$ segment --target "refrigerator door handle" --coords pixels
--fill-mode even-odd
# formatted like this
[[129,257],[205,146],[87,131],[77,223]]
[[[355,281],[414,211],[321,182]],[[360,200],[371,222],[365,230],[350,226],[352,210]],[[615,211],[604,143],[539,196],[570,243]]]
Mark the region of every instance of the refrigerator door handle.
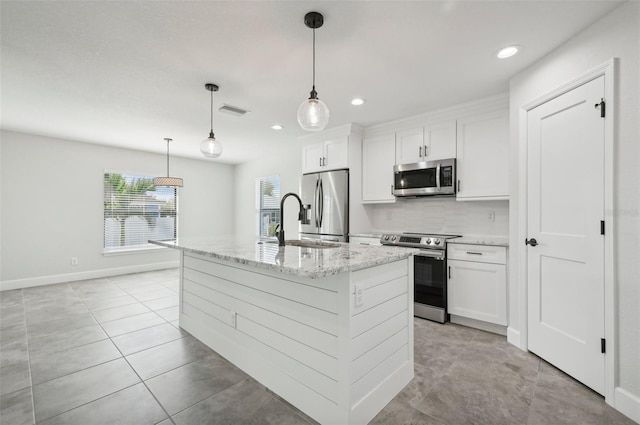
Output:
[[314,211],[315,227],[318,228],[319,226],[319,205],[318,200],[319,186],[320,180],[316,180],[316,185],[314,193]]
[[319,185],[320,192],[319,196],[320,214],[319,227],[322,227],[323,216],[324,210],[324,198],[323,183],[321,179],[320,182],[320,187]]

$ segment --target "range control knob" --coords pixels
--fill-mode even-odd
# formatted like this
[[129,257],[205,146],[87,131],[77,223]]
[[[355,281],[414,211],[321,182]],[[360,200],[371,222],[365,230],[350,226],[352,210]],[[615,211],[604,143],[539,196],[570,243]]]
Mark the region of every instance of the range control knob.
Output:
[[431,239],[429,238],[428,237],[425,241],[425,242],[427,245],[431,243]]
[[396,241],[397,237],[395,235],[393,236],[392,237],[392,242]]
[[441,240],[439,239],[435,239],[434,241],[436,245],[439,245],[441,242]]
[[387,241],[389,240],[389,235],[384,235],[384,240]]

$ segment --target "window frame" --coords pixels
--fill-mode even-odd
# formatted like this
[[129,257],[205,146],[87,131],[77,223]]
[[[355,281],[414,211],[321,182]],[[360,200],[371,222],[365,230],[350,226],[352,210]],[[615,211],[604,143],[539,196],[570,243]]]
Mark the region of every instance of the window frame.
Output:
[[[263,214],[268,213],[274,215],[274,222],[276,226],[279,224],[280,214],[280,203],[281,181],[281,175],[270,175],[256,178],[255,198],[256,204],[256,228],[255,235],[259,238],[274,238],[276,234],[270,235],[268,229],[265,235],[263,233]],[[263,184],[267,182],[273,182],[277,180],[276,193],[274,196],[276,204],[276,208],[264,208],[264,197],[262,196],[263,188]]]
[[[152,251],[161,250],[166,250],[167,248],[149,243],[143,244],[118,246],[116,247],[107,247],[105,223],[107,217],[105,205],[106,195],[105,188],[105,180],[107,175],[118,174],[124,176],[131,176],[137,178],[143,178],[152,181],[155,176],[143,172],[137,171],[133,172],[127,171],[109,169],[105,169],[102,174],[102,181],[103,217],[102,255],[106,256],[113,256],[133,254],[140,254]],[[173,240],[177,239],[179,232],[179,198],[177,188],[173,188],[173,199],[175,204],[173,226]]]

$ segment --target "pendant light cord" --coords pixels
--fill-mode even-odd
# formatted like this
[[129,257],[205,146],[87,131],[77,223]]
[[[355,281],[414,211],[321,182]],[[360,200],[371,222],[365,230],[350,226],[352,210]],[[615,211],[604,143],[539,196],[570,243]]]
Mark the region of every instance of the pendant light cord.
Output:
[[213,90],[209,93],[211,93],[211,105],[210,109],[211,113],[211,133],[213,133]]
[[315,27],[313,30],[313,46],[312,51],[313,51],[312,70],[313,68],[312,75],[312,85],[314,92],[315,90]]
[[170,141],[171,140],[167,139],[167,177],[171,176],[170,175],[169,170],[169,145]]

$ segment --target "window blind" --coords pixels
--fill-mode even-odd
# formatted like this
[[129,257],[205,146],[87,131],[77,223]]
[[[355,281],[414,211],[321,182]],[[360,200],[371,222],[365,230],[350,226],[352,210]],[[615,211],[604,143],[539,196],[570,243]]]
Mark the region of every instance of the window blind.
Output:
[[280,216],[280,176],[258,177],[256,186],[257,208],[258,236],[270,237],[275,236],[275,227],[279,224]]
[[152,176],[114,173],[104,173],[104,241],[103,248],[105,252],[144,248],[155,245],[148,244],[148,240],[175,240],[177,233],[177,193],[175,187],[154,187]]

